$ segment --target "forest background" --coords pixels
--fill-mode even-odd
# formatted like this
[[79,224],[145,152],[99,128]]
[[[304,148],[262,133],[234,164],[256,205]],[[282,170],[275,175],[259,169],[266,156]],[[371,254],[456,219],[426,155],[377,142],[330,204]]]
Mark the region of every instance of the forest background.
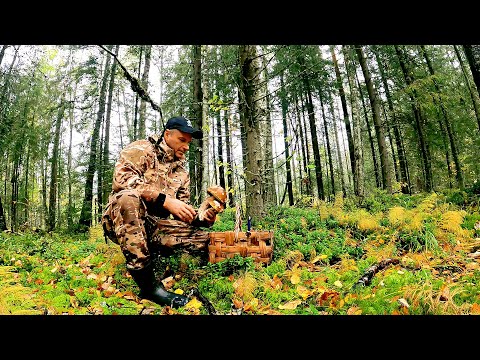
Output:
[[204,131],[204,138],[192,143],[187,162],[191,177],[191,200],[196,206],[204,199],[208,185],[218,184],[228,189],[230,210],[240,205],[243,218],[251,217],[255,227],[276,207],[318,207],[351,197],[359,208],[379,193],[391,195],[445,194],[451,202],[464,206],[478,190],[480,169],[477,155],[480,147],[480,47],[475,45],[196,45],[0,45],[0,167],[0,230],[14,234],[27,231],[85,233],[97,225],[111,188],[112,172],[119,150],[130,142],[162,131],[167,118],[182,114]]
[[[71,229],[96,223],[111,189],[112,171],[119,149],[130,142],[162,131],[166,117],[184,115],[209,135],[191,145],[189,168],[192,177],[192,202],[199,205],[209,184],[217,183],[229,190],[231,206],[241,200],[246,215],[259,220],[268,207],[316,199],[329,200],[339,191],[361,197],[377,188],[408,193],[474,186],[480,170],[477,158],[480,126],[479,99],[479,56],[477,46],[401,46],[397,45],[371,46],[227,46],[152,46],[3,46],[0,51],[0,64],[2,72],[0,146],[3,154],[0,205],[0,229],[16,231],[22,225],[50,230],[62,227]],[[126,73],[139,80],[136,84],[129,82]],[[144,92],[134,92],[137,84]]]

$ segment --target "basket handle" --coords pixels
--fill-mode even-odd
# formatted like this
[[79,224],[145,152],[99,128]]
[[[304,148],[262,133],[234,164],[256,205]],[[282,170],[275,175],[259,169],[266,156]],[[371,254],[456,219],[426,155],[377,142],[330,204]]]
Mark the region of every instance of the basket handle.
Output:
[[239,203],[237,202],[236,206],[236,210],[235,217],[236,217],[235,226],[234,230],[235,238],[234,237],[235,242],[238,242],[238,238],[242,223],[241,214],[241,208]]

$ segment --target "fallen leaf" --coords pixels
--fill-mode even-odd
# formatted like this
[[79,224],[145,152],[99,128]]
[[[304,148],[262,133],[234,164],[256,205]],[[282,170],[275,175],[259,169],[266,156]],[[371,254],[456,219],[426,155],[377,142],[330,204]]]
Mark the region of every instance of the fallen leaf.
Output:
[[278,307],[279,309],[288,310],[292,310],[296,309],[298,305],[303,301],[300,300],[292,300],[294,301],[290,301],[284,304],[279,305]]
[[282,285],[283,285],[281,279],[275,274],[271,282],[271,284],[272,288],[277,290],[281,289]]
[[298,284],[300,281],[300,276],[296,273],[295,273],[291,276],[290,280],[292,284]]
[[77,308],[78,308],[78,303],[77,299],[73,296],[70,296],[70,302],[72,306],[72,307]]
[[305,287],[300,285],[298,285],[296,289],[297,293],[303,298],[303,300],[307,299],[308,297],[312,295],[312,291],[311,291]]
[[239,309],[243,307],[243,301],[238,299],[233,299],[233,304],[236,309]]
[[342,282],[338,280],[334,282],[334,285],[340,288],[344,287],[343,286]]
[[466,264],[466,269],[470,270],[474,270],[479,268],[479,264],[476,262],[471,262]]
[[176,294],[180,294],[181,295],[185,292],[181,289],[177,289],[173,292]]
[[362,310],[356,306],[352,306],[354,307],[350,307],[347,311],[347,315],[360,315],[362,314]]
[[112,286],[108,286],[108,287],[104,292],[104,296],[109,297],[114,293],[116,289]]
[[126,291],[125,293],[124,291],[123,297],[128,300],[135,300],[136,298],[135,294],[134,294],[130,291]]
[[194,297],[185,305],[186,310],[187,309],[199,309],[202,305],[202,303]]
[[480,304],[476,303],[474,303],[471,308],[470,311],[471,314],[480,315]]
[[155,312],[155,308],[151,307],[147,307],[143,308],[140,314],[143,315],[149,315]]
[[310,262],[313,264],[319,261],[319,260],[323,260],[327,258],[328,258],[328,256],[324,254],[320,254],[322,255],[318,255]]
[[410,306],[407,301],[403,298],[401,298],[397,300],[403,308],[404,307],[409,308]]

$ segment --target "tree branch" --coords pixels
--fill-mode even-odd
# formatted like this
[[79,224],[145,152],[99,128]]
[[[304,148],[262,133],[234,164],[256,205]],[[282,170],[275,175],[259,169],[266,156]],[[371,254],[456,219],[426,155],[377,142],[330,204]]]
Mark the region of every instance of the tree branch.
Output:
[[138,79],[131,75],[115,54],[101,45],[97,45],[102,49],[112,55],[122,69],[124,74],[125,78],[130,82],[132,90],[138,94],[142,99],[150,103],[153,109],[159,112],[161,121],[164,128],[163,115],[160,106],[153,101],[148,94],[142,87],[139,82]]

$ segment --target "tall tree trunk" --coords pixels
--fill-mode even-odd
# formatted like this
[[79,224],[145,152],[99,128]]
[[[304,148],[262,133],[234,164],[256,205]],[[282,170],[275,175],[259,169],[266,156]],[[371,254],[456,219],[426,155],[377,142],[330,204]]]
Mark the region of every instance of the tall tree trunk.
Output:
[[284,86],[283,74],[280,74],[280,82],[281,86],[279,95],[281,104],[283,129],[284,141],[286,165],[286,187],[288,194],[289,206],[293,206],[294,204],[291,169],[289,147],[290,147],[289,140],[287,122],[288,102],[287,104],[286,94]]
[[468,88],[472,103],[474,111],[477,121],[479,132],[480,130],[480,112],[478,104],[479,98],[477,92],[477,96],[475,96],[467,74],[463,60],[458,48],[455,44],[454,49],[461,67],[466,83],[467,88]]
[[[160,46],[160,51],[159,49],[160,54],[159,59],[160,64],[159,75],[159,105],[161,106],[163,102],[164,92],[164,68],[165,48],[164,46]],[[161,132],[163,129],[163,124],[162,113],[160,113],[158,124],[158,127],[156,124],[155,128],[155,132]]]
[[[460,162],[454,132],[452,128],[451,122],[448,115],[442,100],[440,96],[439,97],[439,103],[447,133],[450,145],[455,166],[455,170],[457,183],[460,189],[464,189],[464,182],[463,173]],[[440,87],[435,78],[435,72],[432,64],[424,46],[420,45],[423,54],[426,62],[436,90],[439,95],[441,93]],[[434,103],[438,102],[433,98]]]
[[11,232],[17,232],[18,228],[18,191],[19,186],[18,181],[21,163],[20,154],[15,154],[13,157],[14,162],[13,165],[11,181]]
[[[415,121],[414,127],[417,133],[422,157],[425,183],[425,190],[430,193],[433,189],[433,178],[429,150],[429,146],[425,137],[423,124],[424,122],[416,97],[416,91],[413,89],[413,94],[409,94],[411,101],[412,110],[414,115]],[[405,56],[398,45],[394,45],[395,50],[404,76],[405,81],[408,87],[414,82],[412,76],[407,68],[407,65],[404,58]]]
[[[150,64],[151,58],[151,53],[152,45],[144,45],[145,54],[145,58],[144,69],[142,75],[141,84],[143,89],[148,93],[149,81]],[[146,139],[146,101],[142,98],[140,102],[139,116],[138,133],[138,139]],[[114,65],[116,65],[116,61],[114,61]]]
[[[139,128],[138,121],[139,116],[138,114],[139,110],[138,109],[138,105],[139,97],[138,93],[135,93],[134,114],[133,128],[131,132],[133,135],[131,141],[137,140],[139,139],[138,132],[138,126]],[[138,48],[140,48],[139,60],[138,64],[137,73],[137,78],[139,79],[141,75],[141,68],[143,53],[144,46],[142,45]]]
[[359,113],[358,97],[355,90],[354,79],[352,72],[356,72],[355,64],[353,56],[347,47],[342,46],[342,51],[344,55],[345,71],[346,69],[347,79],[350,90],[350,101],[352,117],[353,134],[353,138],[355,146],[354,148],[355,166],[354,172],[357,180],[356,184],[358,188],[355,192],[357,193],[360,198],[364,198],[364,178],[362,142],[361,133],[361,116]]
[[55,219],[57,198],[58,176],[57,172],[59,159],[59,148],[60,134],[61,126],[64,114],[65,106],[63,97],[61,98],[56,121],[54,138],[52,154],[49,195],[49,214],[47,224],[47,231],[53,231],[55,228]]
[[347,193],[346,190],[344,174],[343,161],[341,154],[339,141],[338,134],[337,122],[334,109],[332,96],[330,95],[329,102],[330,112],[332,116],[332,121],[334,129],[334,136],[336,151],[337,161],[339,169],[339,172],[343,197],[346,197]]
[[377,156],[373,138],[372,133],[371,127],[368,115],[367,106],[366,106],[362,89],[358,76],[356,76],[356,79],[360,95],[365,121],[367,127],[367,131],[369,139],[370,149],[372,154],[372,158],[374,170],[375,179],[377,188],[381,187],[380,175]]
[[325,135],[327,150],[328,164],[330,172],[330,178],[332,189],[331,193],[334,197],[336,191],[335,188],[334,174],[333,167],[333,163],[332,159],[330,141],[328,131],[328,127],[327,120],[324,109],[323,97],[321,91],[319,91],[320,104],[321,106],[323,119]]
[[[72,176],[72,152],[73,130],[74,108],[74,103],[72,99],[69,103],[69,145],[67,155],[67,168],[68,190],[68,204],[66,217],[67,221],[67,226],[69,230],[73,229],[73,218],[74,210],[72,189],[72,185],[73,181]],[[73,98],[75,98],[76,90],[76,85],[73,94]]]
[[216,114],[216,127],[218,140],[217,141],[217,147],[219,167],[218,169],[219,175],[219,182],[220,186],[226,189],[225,172],[225,168],[223,152],[223,147],[222,126],[221,111],[219,110]]
[[[193,110],[194,118],[192,120],[193,125],[197,128],[202,129],[203,125],[203,99],[202,76],[201,45],[193,45]],[[202,162],[203,156],[203,139],[197,139],[199,140],[191,144],[191,149],[189,152],[189,171],[192,182],[191,187],[191,200],[192,204],[196,204],[201,197],[203,177],[203,166]],[[208,134],[203,137],[208,139]]]
[[[102,194],[100,207],[99,212],[101,215],[103,211],[103,207],[108,201],[108,196],[112,189],[111,184],[112,180],[112,176],[109,176],[111,167],[110,162],[110,153],[109,148],[111,113],[114,87],[116,71],[117,62],[113,61],[110,75],[108,91],[108,96],[104,130],[103,160],[103,163],[101,169],[103,184]],[[114,53],[117,57],[120,45],[116,45]],[[147,67],[145,64],[145,68]]]
[[1,65],[4,55],[5,51],[9,46],[10,45],[2,45],[2,47],[0,51],[0,65]]
[[309,150],[307,144],[308,142],[306,138],[306,127],[303,120],[304,120],[303,105],[302,106],[302,117],[300,115],[297,97],[295,95],[295,105],[296,109],[297,125],[299,129],[299,133],[300,137],[302,152],[302,157],[303,169],[301,179],[300,178],[301,189],[300,193],[304,195],[304,184],[305,186],[305,192],[308,194],[312,194],[311,183],[311,174],[309,166],[310,162]]
[[302,70],[301,76],[303,85],[306,92],[307,99],[306,104],[308,115],[313,150],[317,188],[318,197],[323,200],[325,200],[324,187],[323,183],[321,161],[318,141],[317,132],[317,128],[315,122],[315,117],[310,84],[310,80],[306,75],[307,68],[306,67],[305,60],[301,55],[297,58],[300,66]]
[[276,206],[277,202],[277,198],[276,189],[272,145],[272,123],[270,109],[270,96],[268,90],[268,79],[267,62],[264,54],[262,57],[262,65],[263,69],[260,80],[262,84],[262,91],[265,103],[266,115],[266,121],[264,121],[264,125],[262,133],[263,135],[263,147],[265,151],[264,160],[265,158],[264,166],[265,164],[264,173],[264,202],[266,207]]
[[355,149],[355,145],[353,139],[351,126],[348,111],[345,93],[341,76],[337,60],[336,58],[334,46],[330,46],[331,54],[336,76],[336,82],[340,97],[342,106],[343,114],[343,118],[345,123],[348,143],[349,155],[351,167],[353,174],[354,192],[358,197],[358,185],[356,175],[354,169],[356,168]]
[[260,86],[259,81],[260,63],[257,54],[257,48],[253,45],[239,45],[239,61],[241,74],[240,79],[240,113],[244,115],[242,117],[246,134],[246,158],[247,160],[245,170],[246,196],[246,214],[251,216],[254,222],[261,219],[265,216],[265,212],[262,193],[262,176],[261,172],[264,167],[263,163],[261,146],[260,121],[265,120],[265,109],[258,108],[259,104],[255,101],[259,98]]
[[0,231],[4,231],[7,230],[7,226],[4,212],[2,202],[2,200],[0,196]]
[[[90,146],[90,150],[88,166],[86,174],[85,188],[85,192],[79,222],[82,231],[86,231],[85,227],[90,227],[92,223],[92,212],[93,190],[93,184],[94,176],[96,171],[97,147],[100,129],[104,113],[105,113],[105,104],[107,85],[109,74],[111,55],[107,53],[107,57],[99,95],[99,102],[96,120],[94,126]],[[109,46],[108,50],[111,50],[112,46]]]
[[383,188],[392,194],[392,181],[390,165],[385,138],[385,133],[384,126],[381,121],[380,114],[380,100],[376,89],[373,83],[370,72],[367,66],[365,57],[362,48],[359,46],[355,46],[356,50],[365,80],[370,101],[374,121],[377,140],[380,155],[381,169],[383,184]]
[[231,135],[229,123],[229,117],[228,110],[225,110],[224,113],[225,138],[226,147],[227,165],[228,165],[227,169],[227,177],[228,187],[224,188],[228,191],[229,204],[231,208],[235,207],[234,197],[232,196],[234,189],[234,184],[233,175],[234,169],[232,161],[231,139]]
[[384,67],[385,62],[380,61],[380,57],[376,46],[373,46],[372,49],[376,58],[378,67],[380,71],[381,78],[385,91],[385,95],[387,99],[388,108],[392,118],[391,125],[393,129],[396,147],[399,161],[401,189],[402,193],[406,194],[410,194],[410,185],[409,180],[407,175],[407,171],[406,156],[403,148],[401,142],[401,137],[399,129],[398,120],[396,117],[396,113],[394,109],[393,104],[392,98],[390,92]]
[[[202,83],[202,123],[198,128],[208,129],[207,136],[204,136],[203,139],[199,139],[202,145],[201,160],[201,169],[202,173],[201,182],[201,189],[198,206],[205,198],[207,194],[207,188],[209,184],[210,168],[210,140],[211,136],[210,133],[211,123],[210,125],[209,110],[208,98],[209,90],[209,83],[207,77],[201,75]],[[202,72],[206,72],[208,71],[203,64]],[[212,150],[215,148],[213,143]]]
[[476,85],[477,91],[480,97],[480,45],[462,45],[468,62],[471,70],[475,85]]
[[41,162],[41,183],[42,205],[42,211],[40,211],[41,217],[42,217],[41,221],[41,225],[42,229],[46,229],[47,222],[46,217],[48,216],[47,195],[47,167],[46,162],[47,164],[46,158],[49,154],[46,154],[42,157]]
[[391,134],[391,127],[389,119],[387,115],[387,110],[385,109],[385,105],[382,101],[381,105],[383,106],[381,108],[384,119],[384,123],[387,124],[385,131],[386,131],[386,136],[388,137],[391,150],[395,176],[395,181],[398,183],[402,182],[401,181],[401,175],[399,169],[397,158],[396,150],[393,142],[393,138]]

